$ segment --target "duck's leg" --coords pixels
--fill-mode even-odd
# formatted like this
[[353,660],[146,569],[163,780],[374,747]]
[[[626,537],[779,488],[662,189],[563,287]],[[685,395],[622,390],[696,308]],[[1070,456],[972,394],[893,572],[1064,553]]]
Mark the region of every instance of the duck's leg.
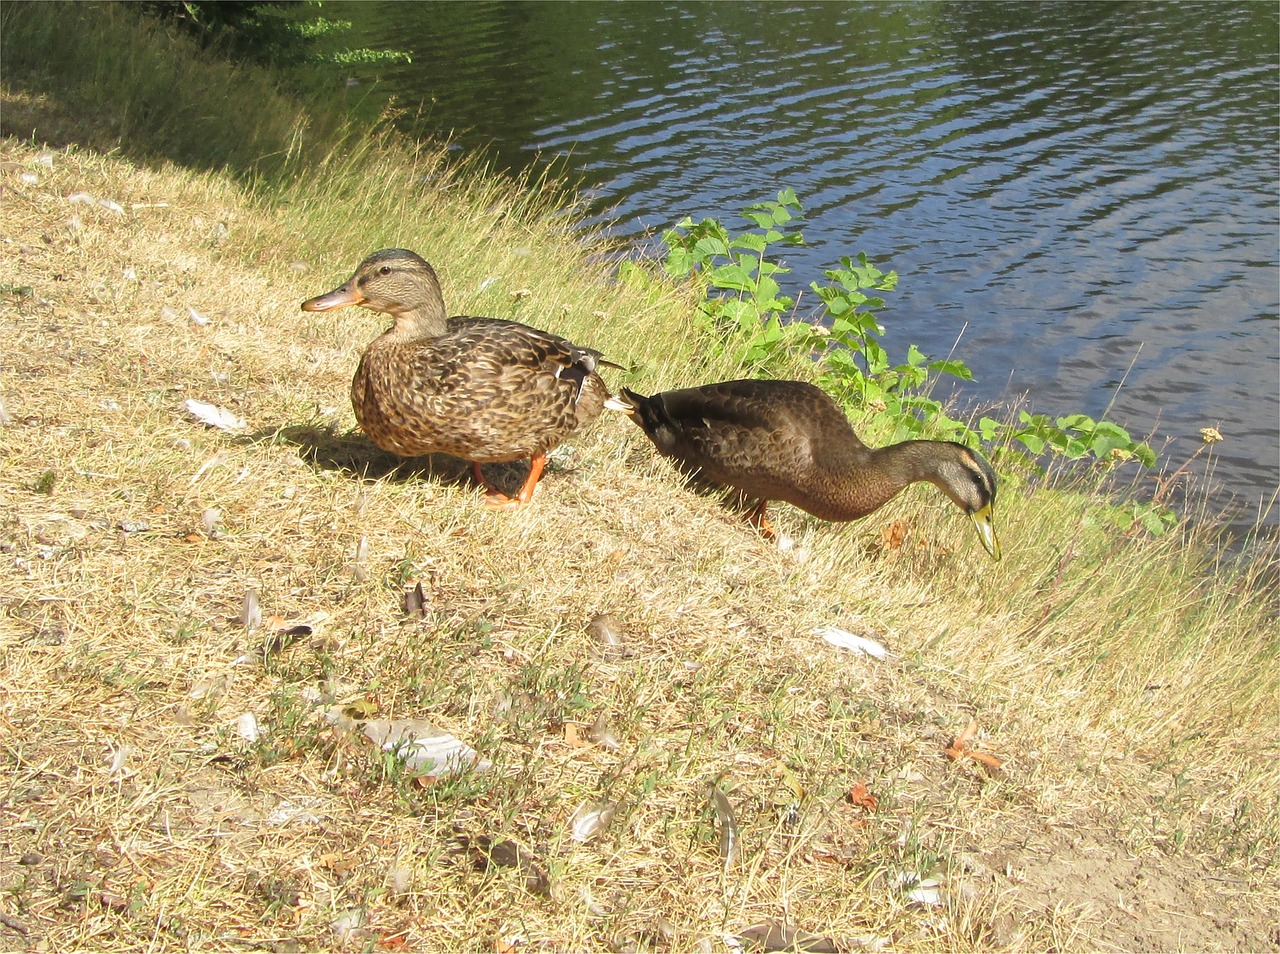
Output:
[[504,500],[509,499],[494,485],[484,476],[481,466],[478,462],[472,461],[472,468],[474,479],[485,489],[487,495],[500,497]]
[[775,537],[775,533],[766,513],[768,503],[767,499],[760,499],[757,503],[746,515],[747,522],[758,530],[765,539],[772,541]]
[[[490,488],[486,501],[486,505],[493,509],[516,509],[526,505],[531,502],[538,481],[545,467],[547,458],[545,453],[538,453],[531,456],[529,473],[521,488],[515,497],[509,497],[498,491],[486,482],[484,483]],[[479,469],[475,464],[477,473]]]

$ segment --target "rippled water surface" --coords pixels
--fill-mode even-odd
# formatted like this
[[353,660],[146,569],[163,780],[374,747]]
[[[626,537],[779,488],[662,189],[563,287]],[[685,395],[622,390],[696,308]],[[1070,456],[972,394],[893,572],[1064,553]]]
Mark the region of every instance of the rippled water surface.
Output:
[[1038,412],[1103,414],[1152,440],[1175,466],[1198,448],[1200,427],[1221,427],[1217,482],[1255,508],[1280,485],[1280,347],[1277,202],[1280,15],[1276,4],[696,3],[328,3],[322,15],[355,21],[349,45],[409,50],[413,64],[379,69],[375,95],[395,94],[403,106],[424,103],[423,128],[455,130],[462,145],[489,148],[503,166],[520,167],[562,152],[624,235],[642,236],[692,215],[730,219],[745,205],[793,187],[806,207],[807,249],[788,251],[794,293],[841,257],[861,251],[902,277],[884,315],[892,348],[915,342],[932,355],[955,350],[979,379],[963,386],[962,399],[996,401],[1027,393]]

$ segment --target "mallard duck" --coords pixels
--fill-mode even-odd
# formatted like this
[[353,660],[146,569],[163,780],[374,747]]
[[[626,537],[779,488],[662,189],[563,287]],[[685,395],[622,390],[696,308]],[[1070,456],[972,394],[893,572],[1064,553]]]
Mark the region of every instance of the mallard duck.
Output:
[[[441,452],[470,461],[477,481],[486,488],[488,505],[506,510],[529,503],[545,465],[547,452],[599,416],[609,390],[595,370],[603,362],[601,354],[549,333],[510,320],[460,316],[447,318],[439,282],[433,267],[413,251],[386,248],[365,258],[348,281],[332,291],[301,303],[304,311],[319,312],[355,305],[390,315],[395,323],[365,349],[353,380],[350,395],[357,420],[374,445],[405,458]],[[505,496],[484,478],[480,464],[530,458],[529,475],[515,497]]]
[[836,402],[818,387],[795,380],[739,380],[643,396],[623,387],[605,406],[626,412],[642,428],[663,455],[677,463],[687,473],[714,484],[738,490],[745,498],[759,501],[747,516],[753,525],[771,536],[765,510],[770,500],[784,500],[824,520],[849,521],[874,512],[911,483],[924,480],[934,484],[973,519],[984,548],[998,561],[1001,555],[992,519],[997,479],[986,459],[963,445],[951,442],[914,440],[874,449],[863,444]]

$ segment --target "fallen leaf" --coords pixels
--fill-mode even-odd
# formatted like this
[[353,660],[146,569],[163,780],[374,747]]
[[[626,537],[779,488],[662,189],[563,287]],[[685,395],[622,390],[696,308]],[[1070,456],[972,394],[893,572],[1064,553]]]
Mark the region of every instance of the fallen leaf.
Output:
[[895,519],[880,528],[883,544],[890,550],[897,550],[902,546],[906,535],[906,523],[899,519]]
[[363,698],[349,702],[342,707],[342,714],[354,721],[361,721],[369,719],[376,714],[379,708],[377,701],[367,698]]
[[262,654],[264,658],[287,648],[300,638],[312,635],[313,631],[312,626],[305,624],[297,624],[286,627],[277,625],[275,630],[262,646]]
[[774,920],[768,920],[742,930],[738,935],[739,941],[753,949],[768,952],[790,951],[807,952],[814,954],[832,954],[840,950],[833,939],[810,933]]
[[550,880],[537,855],[528,849],[511,839],[495,840],[486,835],[474,837],[463,835],[459,839],[470,852],[473,866],[477,871],[487,871],[493,867],[503,867],[516,868],[524,874],[526,889],[542,896],[550,893]]
[[420,617],[425,617],[426,600],[420,580],[412,589],[406,589],[404,599],[406,615]]
[[848,797],[851,804],[856,807],[862,808],[869,812],[876,812],[878,805],[878,798],[869,793],[867,783],[863,781],[857,781],[851,787]]
[[793,772],[786,765],[782,765],[780,771],[783,783],[797,801],[803,800],[806,794],[805,788]]
[[1002,760],[990,753],[969,749],[969,743],[978,733],[978,724],[975,720],[971,720],[964,730],[953,740],[951,744],[943,749],[943,754],[952,761],[958,761],[964,758],[970,758],[982,765],[992,774],[998,773],[1003,765]]
[[994,769],[998,769],[1002,767],[1003,763],[1001,759],[991,754],[979,751],[967,751],[969,757],[989,768]]
[[216,698],[222,694],[226,687],[228,676],[224,673],[213,673],[202,678],[194,684],[189,692],[188,697],[193,699]]

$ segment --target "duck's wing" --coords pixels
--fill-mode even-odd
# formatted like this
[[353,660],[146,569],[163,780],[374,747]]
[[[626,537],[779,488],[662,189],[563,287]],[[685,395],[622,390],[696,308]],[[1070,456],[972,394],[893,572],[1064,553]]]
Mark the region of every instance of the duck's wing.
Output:
[[557,335],[510,320],[459,316],[449,320],[447,334],[434,341],[431,356],[443,386],[455,391],[472,387],[478,381],[495,381],[512,388],[530,387],[551,397],[568,395],[568,403],[577,406],[583,399],[587,382],[600,366],[619,367],[605,360],[601,352],[575,344]]
[[834,428],[849,429],[848,420],[825,392],[813,385],[797,381],[762,379],[745,379],[664,392],[649,400],[659,401],[667,419],[690,433],[723,430],[757,431],[764,433],[784,432],[797,435],[807,435]]

